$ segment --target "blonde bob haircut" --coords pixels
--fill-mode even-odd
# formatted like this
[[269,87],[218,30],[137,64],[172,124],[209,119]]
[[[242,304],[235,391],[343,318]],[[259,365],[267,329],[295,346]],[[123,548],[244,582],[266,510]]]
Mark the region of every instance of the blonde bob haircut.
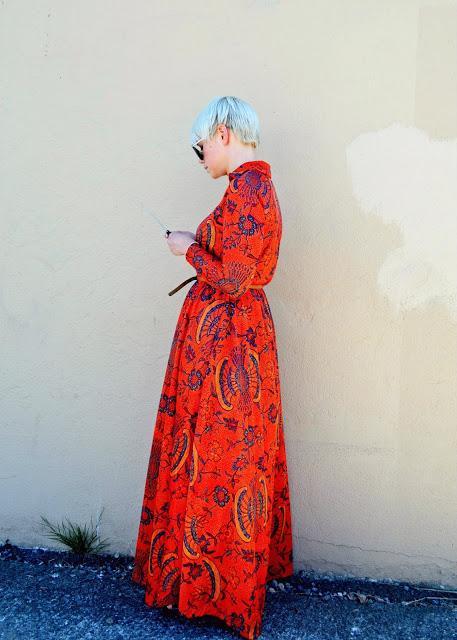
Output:
[[259,120],[256,112],[248,103],[234,96],[217,96],[211,100],[203,110],[199,113],[192,126],[190,140],[192,146],[203,140],[209,140],[214,137],[218,125],[224,124],[233,131],[239,140],[245,144],[251,145],[255,148],[260,144],[259,131]]

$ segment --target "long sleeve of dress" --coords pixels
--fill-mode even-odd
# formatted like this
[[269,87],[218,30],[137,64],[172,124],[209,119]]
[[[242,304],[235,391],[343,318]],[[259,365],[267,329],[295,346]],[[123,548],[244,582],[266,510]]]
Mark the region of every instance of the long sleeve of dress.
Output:
[[237,179],[235,191],[229,189],[224,205],[222,220],[222,254],[220,258],[204,249],[198,242],[191,244],[188,248],[186,254],[186,261],[196,269],[197,274],[201,276],[213,286],[234,298],[238,298],[247,290],[255,275],[257,265],[261,256],[264,245],[265,206],[261,193],[261,189],[254,188],[248,183],[245,174]]

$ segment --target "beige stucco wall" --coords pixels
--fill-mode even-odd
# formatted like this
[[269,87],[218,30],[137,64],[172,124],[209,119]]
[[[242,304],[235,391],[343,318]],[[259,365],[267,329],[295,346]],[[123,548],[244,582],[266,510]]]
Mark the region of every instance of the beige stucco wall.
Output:
[[262,144],[257,157],[269,161],[283,212],[283,238],[276,276],[266,290],[277,329],[293,516],[295,567],[365,576],[434,581],[457,586],[457,251],[457,2],[406,0],[237,1],[33,2],[5,0],[0,7],[1,119],[1,218],[0,287],[1,355],[0,539],[23,545],[58,546],[42,536],[38,516],[86,522],[104,507],[100,534],[112,541],[112,552],[133,553],[156,411],[174,327],[188,286],[170,298],[166,293],[194,272],[184,258],[171,255],[159,227],[142,212],[148,206],[172,229],[192,230],[219,201],[227,180],[212,181],[198,163],[187,142],[193,116],[215,95],[237,95],[253,104],[260,116]]

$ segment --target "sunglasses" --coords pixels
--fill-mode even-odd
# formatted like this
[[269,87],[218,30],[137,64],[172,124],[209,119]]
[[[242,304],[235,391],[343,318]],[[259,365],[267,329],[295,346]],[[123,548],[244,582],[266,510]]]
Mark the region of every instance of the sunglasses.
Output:
[[204,155],[203,150],[198,144],[193,144],[192,147],[197,155],[200,161],[204,159]]

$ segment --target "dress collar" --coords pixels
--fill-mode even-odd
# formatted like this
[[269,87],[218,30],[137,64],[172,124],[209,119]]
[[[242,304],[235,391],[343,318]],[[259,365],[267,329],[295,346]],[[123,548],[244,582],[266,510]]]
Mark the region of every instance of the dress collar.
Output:
[[254,160],[252,161],[247,161],[243,163],[236,168],[228,174],[229,180],[233,179],[242,173],[249,170],[254,170],[259,171],[264,174],[271,179],[271,167],[269,163],[265,161],[261,160]]

